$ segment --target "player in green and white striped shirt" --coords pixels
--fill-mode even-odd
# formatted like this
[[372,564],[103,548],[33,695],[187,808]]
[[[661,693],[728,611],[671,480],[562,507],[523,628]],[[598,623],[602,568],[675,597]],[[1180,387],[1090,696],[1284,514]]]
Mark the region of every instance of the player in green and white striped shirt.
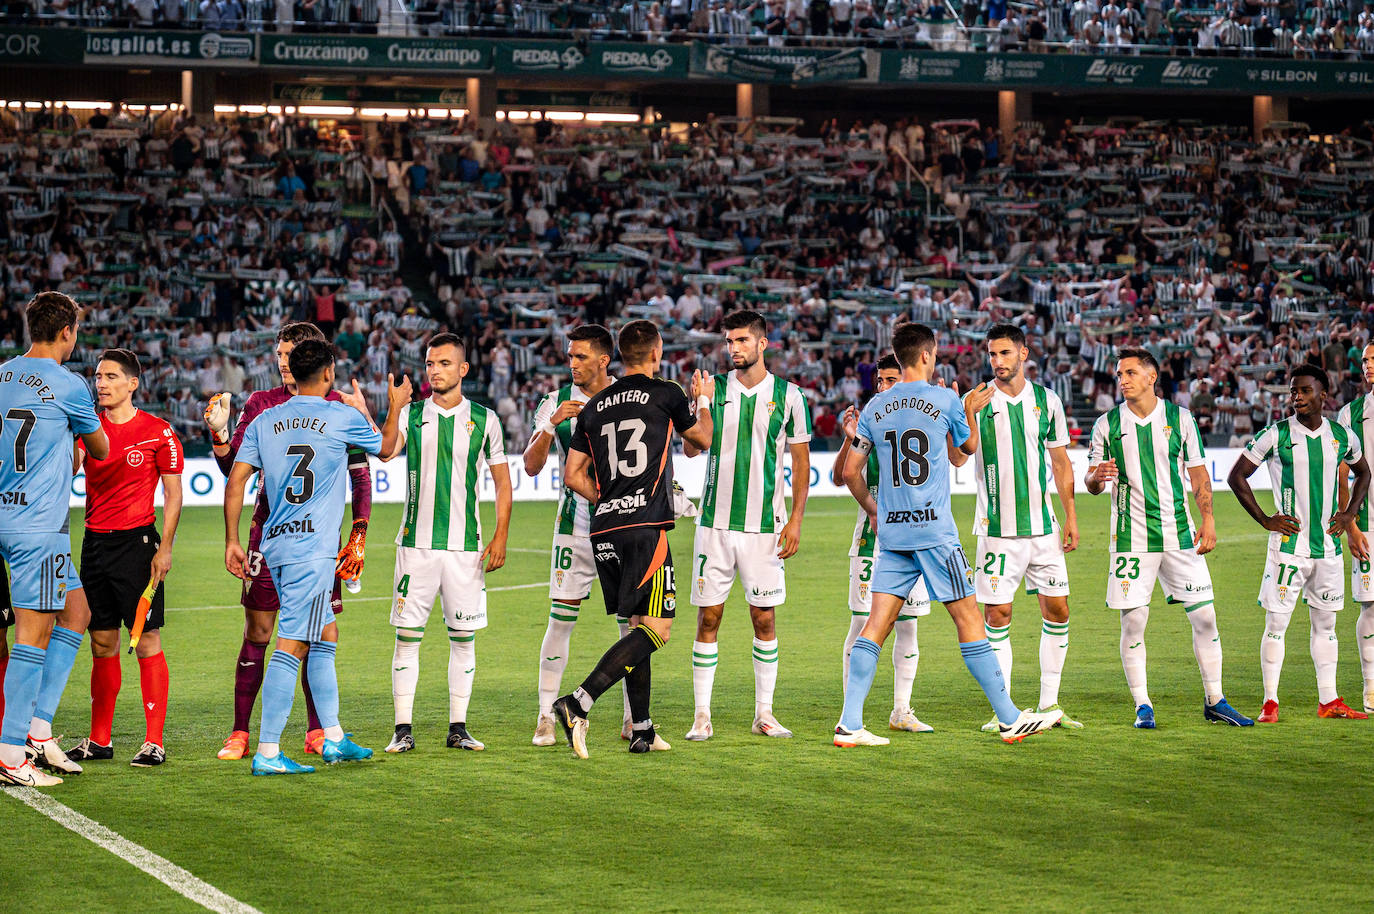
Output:
[[[893,627],[894,705],[889,720],[889,729],[910,732],[930,732],[934,728],[918,719],[911,705],[913,688],[919,660],[918,633],[918,617],[930,614],[930,600],[923,577],[916,583],[899,612]],[[872,599],[871,581],[874,573],[877,537],[866,512],[859,507],[849,554],[849,607],[851,615],[850,627],[843,646],[842,661],[843,682],[848,686],[850,651],[870,618]],[[836,455],[831,477],[836,486],[845,486],[843,472],[857,429],[859,413],[857,407],[849,406],[843,414],[841,424],[845,439]],[[901,366],[890,352],[878,361],[873,393],[880,393],[901,380]],[[877,453],[870,453],[865,472],[870,492],[876,492],[879,468]]]
[[[561,680],[569,658],[572,631],[578,619],[582,601],[589,597],[597,576],[590,539],[590,507],[587,501],[564,485],[558,504],[552,549],[549,590],[551,604],[548,624],[540,649],[537,727],[532,741],[535,746],[553,746],[556,740],[552,703],[561,693]],[[525,472],[533,477],[543,470],[554,445],[557,449],[561,481],[578,416],[585,402],[613,382],[607,372],[615,347],[608,329],[590,323],[575,328],[568,333],[568,362],[573,382],[562,386],[542,397],[535,412],[533,433],[524,453]],[[627,727],[630,717],[627,696],[625,700],[625,719]],[[628,630],[628,620],[620,620],[623,636]]]
[[[1221,684],[1222,656],[1209,571],[1203,556],[1216,546],[1210,477],[1205,464],[1200,432],[1190,412],[1155,396],[1159,364],[1148,350],[1128,347],[1120,350],[1116,374],[1124,402],[1097,419],[1092,431],[1086,487],[1095,496],[1112,484],[1112,499],[1107,607],[1121,611],[1121,658],[1136,709],[1135,728],[1155,729],[1155,713],[1147,691],[1145,632],[1151,599],[1157,579],[1170,603],[1182,603],[1193,631],[1193,646],[1202,677],[1205,696],[1204,719],[1239,726],[1254,725],[1226,702]],[[1186,502],[1189,484],[1202,517],[1201,531],[1195,530]]]
[[[485,747],[465,729],[476,664],[475,631],[487,625],[485,573],[504,566],[513,492],[497,413],[462,397],[462,382],[469,370],[462,341],[450,332],[432,337],[426,352],[426,373],[433,395],[412,404],[410,379],[391,387],[380,458],[389,459],[405,447],[407,464],[407,496],[397,543],[391,623],[397,630],[392,667],[395,731],[387,752],[406,752],[414,747],[411,725],[421,639],[436,597],[440,597],[450,640],[449,668],[450,724],[447,746],[478,751]],[[482,548],[479,501],[484,465],[494,482],[497,526],[486,548]]]
[[[1356,627],[1363,681],[1364,713],[1374,713],[1374,570],[1371,566],[1369,538],[1374,531],[1374,500],[1368,495],[1357,506],[1356,516],[1347,529],[1351,559],[1351,595],[1361,608]],[[1359,440],[1367,462],[1374,444],[1374,397],[1366,393],[1343,407],[1337,420],[1351,430]],[[1374,389],[1374,342],[1364,346],[1361,357],[1362,371],[1366,384]],[[1343,473],[1341,479],[1341,504],[1346,505],[1349,494],[1347,481]]]
[[[1258,721],[1269,723],[1278,721],[1278,686],[1285,653],[1284,636],[1301,593],[1308,604],[1311,623],[1310,647],[1317,677],[1320,718],[1365,719],[1367,715],[1350,709],[1338,695],[1336,683],[1338,643],[1335,631],[1337,613],[1344,604],[1344,567],[1339,536],[1350,525],[1367,494],[1370,477],[1359,438],[1344,425],[1323,418],[1323,407],[1329,388],[1325,371],[1305,363],[1290,373],[1290,402],[1294,414],[1259,431],[1230,471],[1228,482],[1242,507],[1270,533],[1265,570],[1258,601],[1266,612],[1266,630],[1260,646],[1265,703]],[[1247,480],[1262,463],[1268,466],[1277,512],[1271,516],[1260,507]],[[1339,479],[1346,475],[1345,465],[1355,473],[1356,482],[1345,510],[1338,511]]]
[[[974,563],[976,597],[983,604],[986,634],[1000,665],[1009,692],[1012,661],[1010,634],[1012,602],[1023,579],[1028,593],[1037,595],[1042,615],[1040,646],[1040,711],[1058,710],[1058,691],[1068,648],[1069,586],[1065,554],[1077,548],[1078,536],[1072,467],[1067,454],[1069,440],[1063,403],[1053,391],[1027,380],[1022,367],[1029,354],[1021,328],[1004,323],[989,329],[985,342],[994,378],[992,400],[979,414],[980,437],[976,460],[978,495],[974,533],[979,539]],[[1062,532],[1050,501],[1049,485],[1052,477],[1066,516]],[[1082,724],[1064,715],[1058,725],[1080,729]],[[1000,722],[995,718],[982,729],[997,732]]]
[[[759,314],[744,309],[727,315],[722,322],[734,370],[716,377],[715,393],[710,405],[714,431],[695,538],[692,601],[699,609],[697,635],[693,647],[694,723],[686,738],[699,741],[711,737],[710,704],[718,655],[717,638],[724,603],[737,575],[745,591],[754,629],[755,712],[752,732],[764,735],[790,738],[791,732],[779,724],[771,711],[779,663],[774,610],[786,600],[783,561],[796,553],[810,480],[809,443],[812,429],[810,412],[799,387],[770,373],[762,360],[767,344],[767,324]],[[784,457],[790,455],[792,478],[804,482],[793,489],[792,514],[786,514]],[[687,443],[683,451],[690,457],[700,452]]]

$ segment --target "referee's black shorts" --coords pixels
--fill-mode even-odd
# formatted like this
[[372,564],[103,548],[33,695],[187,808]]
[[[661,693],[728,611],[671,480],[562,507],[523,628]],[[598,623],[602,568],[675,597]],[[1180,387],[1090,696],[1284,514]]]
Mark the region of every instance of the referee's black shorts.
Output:
[[13,625],[14,619],[7,573],[1,562],[0,565],[0,632]]
[[[152,561],[160,545],[160,537],[156,528],[150,525],[130,530],[103,533],[87,530],[82,543],[80,575],[91,611],[90,629],[96,631],[132,627],[138,601],[149,581]],[[161,629],[164,619],[164,595],[161,583],[155,592],[145,624],[145,631]]]
[[675,579],[671,553],[666,530],[652,527],[638,527],[591,535],[594,558],[608,614],[626,618],[637,616],[673,618],[675,614]]

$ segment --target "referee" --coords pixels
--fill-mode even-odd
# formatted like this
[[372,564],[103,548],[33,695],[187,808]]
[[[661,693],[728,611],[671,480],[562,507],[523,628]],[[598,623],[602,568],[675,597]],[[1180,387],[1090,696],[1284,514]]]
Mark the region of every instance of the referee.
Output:
[[[91,610],[90,634],[93,654],[90,734],[67,754],[74,761],[112,759],[113,712],[121,683],[119,628],[121,624],[133,628],[138,600],[151,580],[158,583],[136,651],[146,723],[145,741],[130,763],[136,767],[153,767],[164,763],[163,735],[170,678],[160,639],[164,608],[163,580],[172,566],[171,551],[182,503],[183,450],[169,423],[133,407],[132,396],[139,385],[140,365],[135,353],[122,349],[108,349],[98,363],[95,382],[101,425],[111,443],[106,460],[93,459],[80,450],[86,469],[87,507],[80,568]],[[154,495],[159,478],[164,488],[164,541],[155,527]]]

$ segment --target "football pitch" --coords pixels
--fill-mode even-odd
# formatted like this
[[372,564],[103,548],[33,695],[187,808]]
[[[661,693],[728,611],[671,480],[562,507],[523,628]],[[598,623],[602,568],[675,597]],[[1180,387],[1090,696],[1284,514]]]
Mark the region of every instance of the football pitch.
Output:
[[[116,761],[96,763],[45,794],[259,911],[500,910],[765,911],[915,908],[957,910],[1368,910],[1361,860],[1374,838],[1374,805],[1364,781],[1374,743],[1374,722],[1319,720],[1303,606],[1290,629],[1279,724],[1237,729],[1203,723],[1200,683],[1184,612],[1156,597],[1148,635],[1150,685],[1160,729],[1137,732],[1119,660],[1117,614],[1104,608],[1107,498],[1079,494],[1083,546],[1070,557],[1072,628],[1060,702],[1086,729],[1050,732],[1012,747],[979,730],[990,708],[959,658],[952,621],[938,605],[920,624],[921,659],[912,705],[936,733],[888,733],[892,681],[889,641],[866,709],[869,727],[893,738],[890,747],[839,751],[829,741],[841,703],[840,650],[849,619],[846,573],[854,503],[836,498],[811,500],[799,555],[788,562],[789,603],[777,616],[781,651],[776,713],[797,737],[778,741],[752,735],[751,631],[738,586],[726,610],[713,708],[715,738],[702,744],[682,740],[693,715],[689,656],[696,614],[687,604],[692,525],[680,524],[672,539],[679,575],[679,622],[654,663],[654,716],[673,751],[632,757],[621,740],[618,689],[593,709],[589,761],[578,761],[565,746],[534,748],[537,656],[548,613],[546,586],[553,503],[516,504],[507,567],[488,576],[490,627],[477,638],[478,669],[468,724],[487,752],[446,750],[448,642],[440,618],[432,616],[422,654],[413,753],[382,754],[391,732],[389,593],[399,505],[376,506],[362,594],[345,596],[338,661],[343,723],[377,758],[290,778],[252,778],[248,764],[214,757],[231,724],[233,668],[243,629],[237,583],[223,569],[221,512],[188,508],[176,544],[164,641],[172,678],[164,767],[142,771],[127,764],[144,737],[136,664],[127,656],[114,731]],[[0,874],[5,909],[185,911],[204,909],[140,870],[8,795],[0,794],[0,833],[9,839]],[[1258,653],[1264,618],[1256,603],[1266,536],[1223,492],[1217,494],[1219,546],[1210,558],[1225,656],[1224,684],[1232,704],[1253,717],[1262,701]],[[1025,706],[1038,697],[1038,609],[1023,594],[1013,622],[1013,699]],[[595,592],[575,633],[565,689],[575,686],[616,634]],[[88,727],[89,647],[84,646],[54,725],[70,746]],[[1361,695],[1354,610],[1348,602],[1339,624],[1341,693],[1358,709]],[[282,749],[303,762],[304,704],[299,692]],[[954,510],[966,527],[973,498],[959,497]]]

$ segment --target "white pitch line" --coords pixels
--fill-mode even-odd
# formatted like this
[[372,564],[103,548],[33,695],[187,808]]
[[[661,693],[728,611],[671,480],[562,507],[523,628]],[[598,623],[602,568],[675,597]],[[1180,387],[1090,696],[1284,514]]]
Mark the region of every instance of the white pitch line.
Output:
[[[166,612],[219,610],[241,608],[241,603],[213,605],[190,607],[165,607]],[[488,592],[500,592],[545,587],[549,584],[546,580],[516,585],[510,585],[487,588]],[[382,597],[348,598],[347,604],[381,602],[390,602],[392,597]]]
[[108,828],[32,788],[9,789],[8,793],[65,828],[103,848],[166,885],[181,895],[209,910],[223,914],[262,914],[259,910],[230,896],[175,864],[137,844],[130,841]]

